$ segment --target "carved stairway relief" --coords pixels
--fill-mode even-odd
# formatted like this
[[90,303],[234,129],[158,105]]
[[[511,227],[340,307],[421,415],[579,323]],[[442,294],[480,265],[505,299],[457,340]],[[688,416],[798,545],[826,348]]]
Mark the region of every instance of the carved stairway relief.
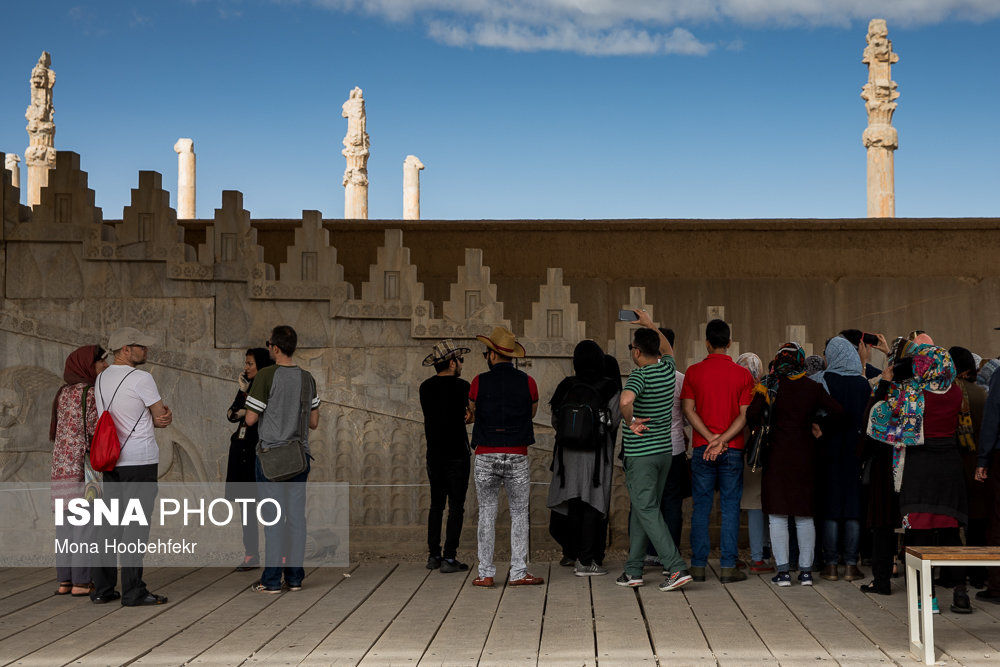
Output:
[[465,248],[465,264],[458,269],[458,280],[450,286],[450,299],[442,303],[442,319],[434,319],[429,311],[425,316],[414,312],[412,334],[414,338],[472,338],[478,334],[489,334],[495,325],[510,328],[510,321],[503,318],[503,303],[498,301],[496,285],[491,283],[489,267],[483,266],[483,253],[481,249]]
[[586,324],[579,320],[578,305],[571,301],[570,287],[563,284],[563,273],[561,268],[547,268],[547,283],[540,288],[539,301],[532,303],[532,317],[524,321],[524,334],[522,342],[529,356],[558,357],[572,357],[575,345],[586,337]]
[[41,188],[39,203],[31,210],[30,220],[15,223],[6,237],[12,240],[44,242],[80,242],[92,236],[104,234],[102,210],[95,206],[95,192],[88,188],[88,174],[80,169],[80,155],[69,151],[59,151],[54,168],[47,173],[48,186]]
[[[629,374],[633,366],[628,348],[632,341],[632,333],[636,326],[628,322],[615,321],[614,330],[615,337],[608,344],[609,353],[616,357],[623,375]],[[629,303],[624,304],[621,309],[629,309],[638,308],[646,310],[656,322],[653,306],[646,302],[645,287],[631,286],[629,290]]]
[[384,243],[377,251],[376,263],[369,267],[369,280],[362,283],[361,298],[348,300],[338,312],[338,316],[351,318],[410,319],[415,313],[432,314],[432,304],[424,298],[424,288],[417,278],[417,270],[410,260],[410,250],[403,245],[402,231],[398,229],[387,229]]

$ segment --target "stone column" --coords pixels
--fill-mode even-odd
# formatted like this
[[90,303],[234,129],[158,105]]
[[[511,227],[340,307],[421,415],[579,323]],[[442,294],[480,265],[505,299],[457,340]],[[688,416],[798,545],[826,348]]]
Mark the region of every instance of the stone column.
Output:
[[420,220],[420,195],[419,172],[425,168],[423,164],[416,156],[408,155],[404,161],[403,170],[403,220]]
[[196,156],[193,150],[193,140],[189,138],[179,138],[175,144],[174,149],[178,156],[177,219],[196,219]]
[[32,71],[30,80],[31,100],[25,116],[28,121],[26,128],[29,135],[29,145],[25,152],[25,161],[28,167],[27,190],[27,204],[32,207],[40,202],[40,190],[48,184],[48,171],[56,166],[56,152],[54,145],[55,125],[53,121],[54,111],[52,100],[56,75],[49,67],[51,60],[50,54],[43,51],[36,65]]
[[342,105],[342,117],[348,118],[348,130],[343,142],[344,148],[342,152],[347,161],[343,182],[345,189],[345,219],[368,219],[368,184],[367,165],[370,143],[366,128],[366,118],[365,105],[361,88],[355,87],[350,93],[350,98]]
[[898,134],[891,124],[893,114],[897,106],[894,100],[898,98],[897,85],[891,78],[891,65],[899,60],[898,55],[892,51],[885,19],[872,19],[868,26],[867,46],[864,50],[862,62],[868,65],[869,73],[868,83],[863,87],[861,97],[865,100],[868,117],[868,126],[863,134],[863,143],[867,150],[867,217],[895,217],[894,182],[894,152],[898,146]]
[[15,187],[20,188],[20,169],[19,164],[21,160],[17,154],[5,154],[5,168],[11,172],[12,185]]

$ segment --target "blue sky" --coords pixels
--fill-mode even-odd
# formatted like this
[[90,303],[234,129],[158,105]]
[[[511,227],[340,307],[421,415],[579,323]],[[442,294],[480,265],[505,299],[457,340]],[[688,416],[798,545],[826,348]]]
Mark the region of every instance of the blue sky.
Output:
[[899,62],[892,70],[900,92],[894,123],[901,141],[895,157],[898,217],[997,216],[1000,211],[997,65],[1000,60],[1000,3],[995,0],[516,0],[164,0],[156,2],[52,2],[42,22],[34,2],[4,4],[4,64],[0,76],[0,150],[24,155],[29,73],[43,49],[52,53],[57,148],[79,152],[106,219],[120,218],[141,168],[160,171],[170,192],[176,190],[176,138],[193,137],[198,158],[198,216],[211,217],[224,189],[239,189],[253,217],[297,218],[302,209],[320,209],[327,218],[343,217],[342,104],[355,84],[364,90],[371,139],[369,217],[402,217],[402,163],[408,153],[420,157],[423,219],[864,217],[865,211],[864,105],[859,95],[868,73],[861,60],[869,18],[885,17]]

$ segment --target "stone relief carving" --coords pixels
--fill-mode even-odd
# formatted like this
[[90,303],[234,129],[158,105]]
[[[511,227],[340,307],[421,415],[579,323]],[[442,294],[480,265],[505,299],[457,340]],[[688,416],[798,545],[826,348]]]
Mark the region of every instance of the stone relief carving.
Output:
[[531,308],[532,316],[524,322],[524,336],[522,342],[529,356],[541,355],[547,357],[572,356],[575,345],[586,337],[585,323],[579,320],[578,305],[571,301],[570,287],[563,284],[563,271],[558,268],[547,268],[547,282],[540,288],[539,301],[533,303]]
[[408,319],[422,307],[426,313],[432,313],[433,309],[429,301],[424,299],[424,288],[417,278],[417,267],[410,262],[410,250],[403,245],[401,229],[385,230],[384,245],[377,249],[377,261],[369,268],[369,280],[362,283],[361,298],[349,300],[339,309],[338,316],[354,318]]
[[[40,479],[48,479],[49,470],[44,470],[44,457],[28,457],[32,452],[51,453],[51,444],[48,439],[48,433],[52,402],[63,380],[51,372],[38,366],[16,366],[0,370],[0,481],[34,481]],[[26,466],[30,459],[33,465]]]

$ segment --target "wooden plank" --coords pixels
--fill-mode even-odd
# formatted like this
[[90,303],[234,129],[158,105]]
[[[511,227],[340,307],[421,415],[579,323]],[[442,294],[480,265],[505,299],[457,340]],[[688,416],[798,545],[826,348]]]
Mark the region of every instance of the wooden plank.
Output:
[[994,546],[974,546],[970,547],[958,546],[907,546],[905,552],[925,560],[995,560],[1000,566],[1000,547]]
[[58,583],[55,568],[20,568],[11,567],[9,568],[0,568],[0,584],[4,584],[1,590],[5,593],[9,583],[18,580],[39,576],[43,577],[48,576],[54,582]]
[[[794,595],[782,596],[782,600],[799,621],[840,665],[868,665],[882,663],[892,663],[892,659],[884,653],[867,637],[822,596],[818,592],[814,595]],[[850,582],[824,582],[816,585],[820,587],[846,585]],[[773,585],[765,576],[761,580]]]
[[[750,623],[771,654],[782,663],[815,660],[827,660],[832,658],[827,652],[805,628],[784,602],[784,598],[800,598],[814,605],[826,605],[825,601],[818,597],[812,587],[802,586],[793,579],[793,586],[782,588],[759,576],[749,576],[746,581],[723,585],[725,589]],[[712,570],[718,576],[720,572]]]
[[602,667],[617,665],[656,665],[655,658],[636,590],[616,585],[615,579],[623,569],[623,563],[605,563],[610,575],[592,583],[591,592],[593,604],[598,664]]
[[224,665],[240,665],[291,623],[306,613],[321,599],[335,590],[349,572],[349,568],[320,568],[305,577],[302,591],[289,592],[281,596],[263,612],[254,616],[223,637],[209,649],[187,664],[205,664],[220,667]]
[[[295,619],[253,654],[247,661],[246,665],[297,665],[322,642],[325,637],[359,607],[389,575],[396,566],[384,563],[369,563],[360,565],[348,574],[341,574],[342,581],[305,612]],[[304,588],[302,593],[308,593],[310,589]]]
[[609,575],[586,577],[575,577],[573,568],[561,567],[554,563],[549,569],[548,589],[541,629],[541,641],[538,656],[539,665],[567,665],[596,667],[596,649],[591,591],[591,584],[598,585],[609,579]]
[[53,617],[62,614],[77,611],[83,608],[93,606],[88,598],[73,598],[69,596],[49,596],[32,604],[0,618],[0,640],[1,640],[40,624]]
[[[51,595],[58,589],[58,584],[55,568],[23,568],[21,575],[7,581],[0,589],[0,615],[10,613],[15,610],[9,608],[7,599],[21,592],[42,587]],[[39,598],[44,597],[39,594]]]
[[[493,625],[483,650],[479,665],[486,666],[535,665],[537,661],[547,583],[533,586],[505,586]],[[531,574],[547,578],[549,569],[548,564],[537,563],[533,567],[536,571]]]
[[309,654],[302,664],[307,665],[354,665],[358,664],[422,583],[430,572],[423,564],[407,563],[398,566],[376,591]]
[[[815,586],[816,592],[825,599],[873,643],[893,661],[902,664],[915,664],[909,652],[907,624],[888,612],[883,602],[905,597],[898,594],[892,596],[868,595],[860,592],[856,585],[846,586],[836,585],[832,582],[827,586],[825,582]],[[949,655],[942,658],[948,661]]]
[[[76,599],[83,604],[0,641],[0,656],[12,661],[22,657],[21,664],[64,664],[73,660],[165,610],[168,605],[139,608],[124,608],[117,601],[97,606],[82,599]],[[192,569],[162,568],[145,579],[152,590],[167,594],[176,600],[191,594],[200,586],[196,571]]]
[[[713,569],[706,568],[706,582],[689,584],[683,590],[716,660],[721,665],[774,665],[776,660],[727,590],[719,581]],[[732,586],[740,586],[747,582],[739,582]]]
[[[660,664],[709,665],[716,665],[716,661],[700,626],[689,603],[686,593],[688,589],[700,585],[692,583],[681,589],[669,592],[662,592],[653,586],[649,585],[637,589],[656,656]],[[659,582],[658,578],[654,577],[653,582]]]
[[210,569],[205,574],[207,579],[210,573],[215,579],[186,599],[168,602],[162,613],[127,631],[73,662],[77,665],[99,665],[126,664],[140,658],[161,644],[188,631],[203,618],[242,592],[248,584],[246,575],[228,570]]
[[502,585],[491,588],[482,588],[471,586],[471,579],[476,576],[476,565],[472,564],[470,568],[469,582],[462,588],[443,623],[418,664],[423,667],[464,667],[478,663],[491,630],[504,589]]
[[45,582],[23,590],[0,600],[0,620],[18,615],[25,608],[50,599],[59,600],[71,600],[77,603],[89,602],[89,598],[74,598],[70,595],[61,596],[53,595],[59,585],[50,581]]
[[416,664],[423,655],[452,606],[456,598],[465,585],[472,586],[469,572],[444,574],[439,571],[432,571],[414,595],[366,655],[360,664],[364,667],[397,664]]
[[[249,587],[260,575],[236,573],[243,575],[233,580],[238,584],[226,600],[201,617],[197,624],[157,645],[132,664],[139,665],[170,665],[185,664],[213,646],[244,623],[267,609],[286,593],[274,595],[251,591]],[[311,571],[307,569],[307,578]]]

